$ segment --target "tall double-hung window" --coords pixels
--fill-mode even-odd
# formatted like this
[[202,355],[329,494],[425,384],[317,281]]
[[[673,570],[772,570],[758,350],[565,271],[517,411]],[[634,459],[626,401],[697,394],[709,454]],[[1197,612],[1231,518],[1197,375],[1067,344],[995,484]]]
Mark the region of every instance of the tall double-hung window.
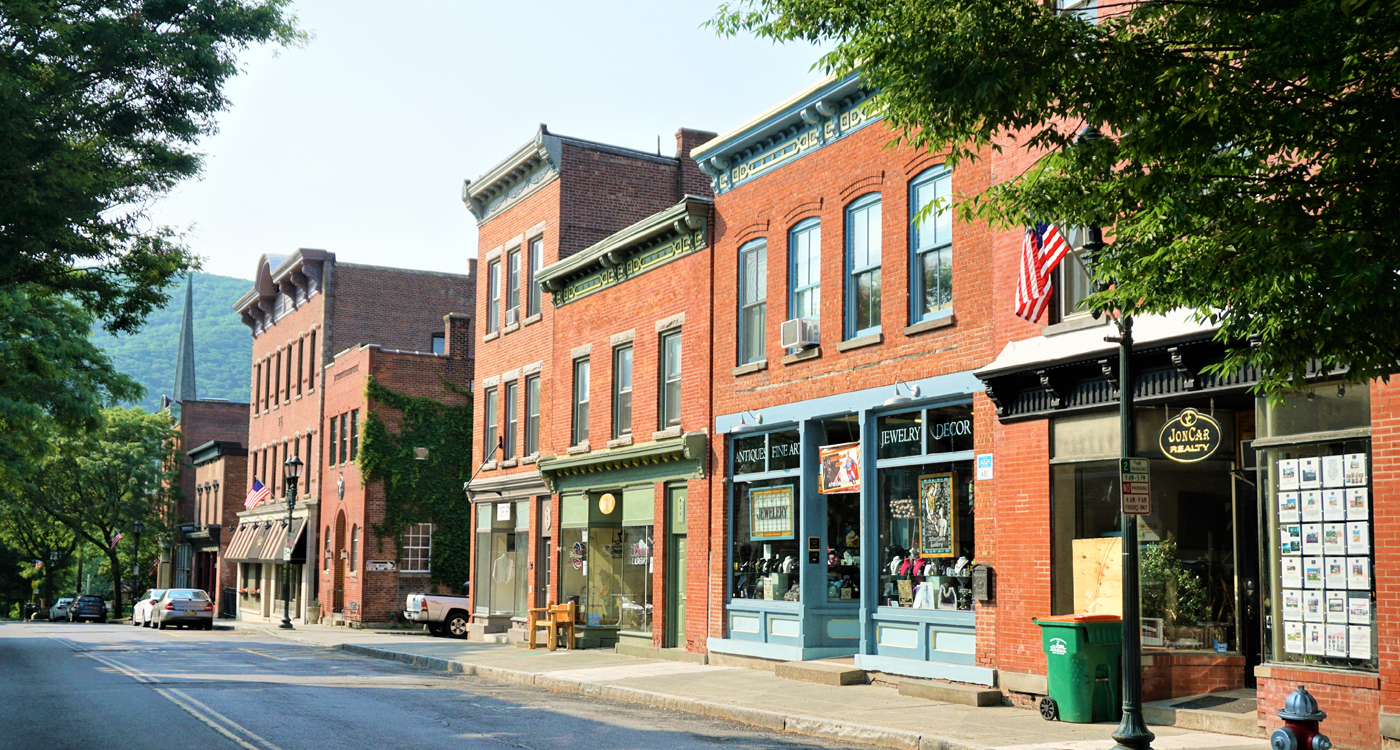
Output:
[[789,247],[791,262],[791,283],[790,318],[820,319],[820,223],[818,219],[812,218],[799,223],[789,233]]
[[541,396],[539,375],[534,375],[526,378],[525,387],[525,456],[537,455],[539,452],[540,412]]
[[661,380],[659,413],[661,430],[680,425],[681,421],[681,331],[677,329],[662,335],[661,343]]
[[612,438],[617,439],[632,432],[633,347],[629,345],[616,348],[613,355],[613,405]]
[[918,176],[910,186],[912,264],[910,298],[912,303],[911,322],[915,323],[945,316],[952,311],[952,213],[949,203],[951,195],[951,172],[942,166],[930,169]]
[[846,209],[846,262],[847,272],[846,305],[846,338],[849,339],[881,332],[881,207],[879,194],[871,194],[856,201]]
[[590,361],[586,358],[574,361],[572,445],[581,445],[588,441],[589,412],[590,400],[589,394],[590,386]]
[[746,364],[763,360],[765,347],[766,305],[766,240],[755,240],[741,247],[739,253],[739,289],[740,309],[739,342],[739,364]]
[[489,461],[498,458],[494,455],[497,445],[497,422],[498,418],[497,389],[491,388],[484,392],[484,404],[485,402],[483,429],[484,435],[483,445],[484,455],[483,460]]
[[537,281],[537,276],[543,265],[543,238],[536,238],[530,241],[528,259],[528,277],[527,281],[528,287],[526,316],[532,316],[541,313],[541,290]]
[[518,381],[508,381],[504,387],[504,398],[505,418],[504,439],[501,460],[510,460],[516,457],[516,448],[518,417]]
[[501,270],[499,261],[493,261],[488,266],[488,293],[486,317],[487,321],[487,333],[493,333],[499,330],[499,325],[501,290]]

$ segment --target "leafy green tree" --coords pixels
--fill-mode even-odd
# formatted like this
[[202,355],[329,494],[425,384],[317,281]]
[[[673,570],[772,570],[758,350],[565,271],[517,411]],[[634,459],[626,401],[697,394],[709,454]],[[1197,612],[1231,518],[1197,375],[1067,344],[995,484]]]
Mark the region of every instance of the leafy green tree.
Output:
[[[22,503],[0,503],[0,542],[18,552],[23,558],[22,568],[32,576],[42,576],[42,606],[52,606],[60,576],[70,562],[79,542],[71,529],[39,510]],[[36,568],[32,561],[43,563]]]
[[109,331],[135,331],[148,312],[166,302],[170,282],[197,262],[171,228],[147,226],[146,207],[182,181],[200,174],[203,159],[195,149],[199,138],[216,131],[215,116],[229,105],[223,87],[238,70],[237,55],[248,46],[267,42],[294,43],[304,38],[287,9],[288,0],[0,0],[0,289],[33,283],[73,297],[103,320]]
[[[1400,360],[1400,164],[1394,157],[1400,142],[1396,89],[1400,82],[1400,5],[1391,0],[1101,0],[1096,11],[1063,13],[1049,0],[744,0],[722,6],[712,25],[726,35],[746,30],[777,41],[806,40],[831,47],[818,64],[834,74],[858,71],[879,93],[889,123],[905,143],[948,152],[950,165],[984,160],[1003,149],[1027,149],[1038,158],[1033,168],[980,195],[961,198],[962,216],[1017,228],[1036,216],[1065,224],[1102,226],[1113,241],[1093,260],[1096,279],[1117,285],[1090,300],[1095,308],[1154,314],[1184,307],[1220,325],[1220,339],[1236,344],[1222,368],[1261,367],[1265,391],[1300,384],[1315,359],[1327,370],[1347,367],[1354,382],[1389,375]],[[1069,149],[1086,124],[1105,134]]]
[[89,338],[94,316],[67,299],[36,285],[0,286],[0,368],[0,483],[17,481],[17,475],[33,465],[48,449],[53,429],[85,431],[97,427],[103,403],[140,398],[141,388],[132,379],[117,372],[104,352]]
[[[132,564],[122,564],[123,553],[131,563],[145,564],[133,556],[132,524],[139,520],[144,526],[143,538],[171,535],[180,493],[178,486],[178,436],[166,416],[149,414],[140,409],[114,407],[103,410],[95,431],[66,434],[55,430],[48,435],[54,448],[30,472],[18,496],[7,498],[12,503],[19,502],[67,526],[82,541],[101,549],[115,584]],[[113,617],[122,617],[123,608],[121,586],[114,584]],[[118,532],[125,537],[119,544],[112,543]]]

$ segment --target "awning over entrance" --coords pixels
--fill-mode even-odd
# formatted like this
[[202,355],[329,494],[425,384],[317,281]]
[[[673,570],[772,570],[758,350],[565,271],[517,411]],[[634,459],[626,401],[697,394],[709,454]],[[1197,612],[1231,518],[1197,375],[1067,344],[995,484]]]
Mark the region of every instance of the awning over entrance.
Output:
[[[246,524],[237,531],[225,557],[227,561],[236,562],[282,564],[289,534],[286,519],[260,521]],[[306,517],[293,518],[291,529],[292,562],[300,564],[305,562],[305,546],[303,538],[306,526]]]
[[237,529],[225,553],[225,560],[233,562],[251,562],[247,558],[247,553],[253,545],[255,538],[263,529],[263,523],[243,523]]

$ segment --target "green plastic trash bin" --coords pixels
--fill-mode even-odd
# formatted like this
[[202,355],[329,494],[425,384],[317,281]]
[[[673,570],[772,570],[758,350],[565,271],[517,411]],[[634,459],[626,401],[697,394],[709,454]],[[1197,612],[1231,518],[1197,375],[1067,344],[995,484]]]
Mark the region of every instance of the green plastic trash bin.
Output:
[[1042,641],[1047,660],[1048,697],[1041,702],[1041,714],[1045,719],[1080,723],[1119,720],[1121,715],[1120,676],[1122,629],[1121,616],[1105,614],[1074,614],[1032,619],[1042,629]]

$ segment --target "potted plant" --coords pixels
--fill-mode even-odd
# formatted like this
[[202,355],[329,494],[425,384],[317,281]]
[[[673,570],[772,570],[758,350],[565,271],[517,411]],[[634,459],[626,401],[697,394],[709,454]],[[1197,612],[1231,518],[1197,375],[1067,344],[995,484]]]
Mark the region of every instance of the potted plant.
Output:
[[320,603],[318,598],[312,598],[307,605],[306,618],[306,622],[311,623],[319,623],[320,619]]

